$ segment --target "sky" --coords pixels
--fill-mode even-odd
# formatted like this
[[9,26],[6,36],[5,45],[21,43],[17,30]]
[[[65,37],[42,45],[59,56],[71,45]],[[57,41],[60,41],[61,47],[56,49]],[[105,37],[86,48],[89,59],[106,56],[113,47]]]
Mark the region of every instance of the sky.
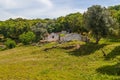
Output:
[[120,4],[120,0],[0,0],[0,20],[6,20],[10,18],[18,18],[18,17],[30,19],[41,18],[56,18],[62,16],[64,16],[71,13],[79,12],[84,13],[87,9],[89,7],[93,5],[99,5],[107,7],[109,6],[118,5]]

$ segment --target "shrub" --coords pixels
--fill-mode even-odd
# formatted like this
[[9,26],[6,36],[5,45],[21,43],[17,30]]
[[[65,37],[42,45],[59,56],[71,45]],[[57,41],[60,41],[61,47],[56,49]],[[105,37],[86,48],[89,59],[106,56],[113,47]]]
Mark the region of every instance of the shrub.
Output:
[[35,38],[35,34],[34,33],[29,31],[29,32],[21,34],[19,37],[20,41],[25,45],[30,44],[30,42],[32,42]]
[[60,34],[60,37],[64,37],[66,35],[64,34]]
[[6,47],[10,49],[16,47],[16,42],[13,40],[8,38],[5,43]]

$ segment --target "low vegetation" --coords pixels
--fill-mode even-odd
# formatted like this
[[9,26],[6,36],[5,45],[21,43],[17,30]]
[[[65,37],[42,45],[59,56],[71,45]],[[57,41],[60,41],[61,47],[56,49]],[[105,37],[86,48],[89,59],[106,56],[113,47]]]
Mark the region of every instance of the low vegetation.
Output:
[[29,44],[34,40],[35,40],[35,34],[32,32],[26,32],[28,33],[24,33],[19,36],[20,41],[24,44],[24,45]]
[[8,49],[15,48],[16,46],[16,42],[13,40],[8,38],[5,43],[5,44]]
[[[98,45],[97,45],[93,43],[87,43],[76,41],[68,42],[63,44],[59,44],[55,42],[45,44],[41,44],[41,47],[31,46],[23,46],[17,47],[13,49],[2,51],[0,53],[0,79],[3,80],[119,80],[120,78],[120,43],[118,42],[108,42],[108,40],[106,44],[106,40],[102,39]],[[105,56],[101,50],[103,50],[106,55]],[[79,43],[80,47],[78,49],[77,46]]]

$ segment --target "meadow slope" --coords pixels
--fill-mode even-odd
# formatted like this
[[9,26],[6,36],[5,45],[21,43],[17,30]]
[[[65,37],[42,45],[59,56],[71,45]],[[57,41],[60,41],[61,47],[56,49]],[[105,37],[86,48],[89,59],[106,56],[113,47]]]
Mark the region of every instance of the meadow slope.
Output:
[[[23,46],[17,47],[13,49],[2,51],[0,51],[0,80],[120,80],[120,44],[119,42],[115,42],[107,43],[100,41],[102,42],[98,45],[96,45],[92,43],[86,44],[82,42],[74,41],[73,42],[63,43],[65,44],[50,43],[42,45],[40,46],[42,47],[30,46]],[[76,48],[75,44],[80,44],[80,48],[78,49]],[[104,52],[101,51],[103,50]]]

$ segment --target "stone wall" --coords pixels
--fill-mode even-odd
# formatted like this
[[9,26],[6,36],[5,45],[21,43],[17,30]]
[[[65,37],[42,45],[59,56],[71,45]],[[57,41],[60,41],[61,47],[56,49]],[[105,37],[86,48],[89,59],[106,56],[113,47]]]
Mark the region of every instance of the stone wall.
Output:
[[81,37],[83,37],[79,34],[75,33],[70,33],[68,34],[67,34],[63,37],[60,38],[60,41],[66,41],[64,42],[68,41],[75,40],[80,40],[81,42]]
[[44,39],[48,41],[48,42],[57,41],[59,40],[59,34],[55,33],[50,33],[52,34],[48,35],[49,36]]
[[[60,32],[62,33],[52,33],[48,35],[45,39],[45,41],[50,42],[54,41],[58,41],[65,42],[75,40],[83,41],[87,42],[88,40],[89,39],[85,36],[80,35],[82,34],[74,33],[66,33]],[[64,36],[60,36],[60,34],[64,34]]]

